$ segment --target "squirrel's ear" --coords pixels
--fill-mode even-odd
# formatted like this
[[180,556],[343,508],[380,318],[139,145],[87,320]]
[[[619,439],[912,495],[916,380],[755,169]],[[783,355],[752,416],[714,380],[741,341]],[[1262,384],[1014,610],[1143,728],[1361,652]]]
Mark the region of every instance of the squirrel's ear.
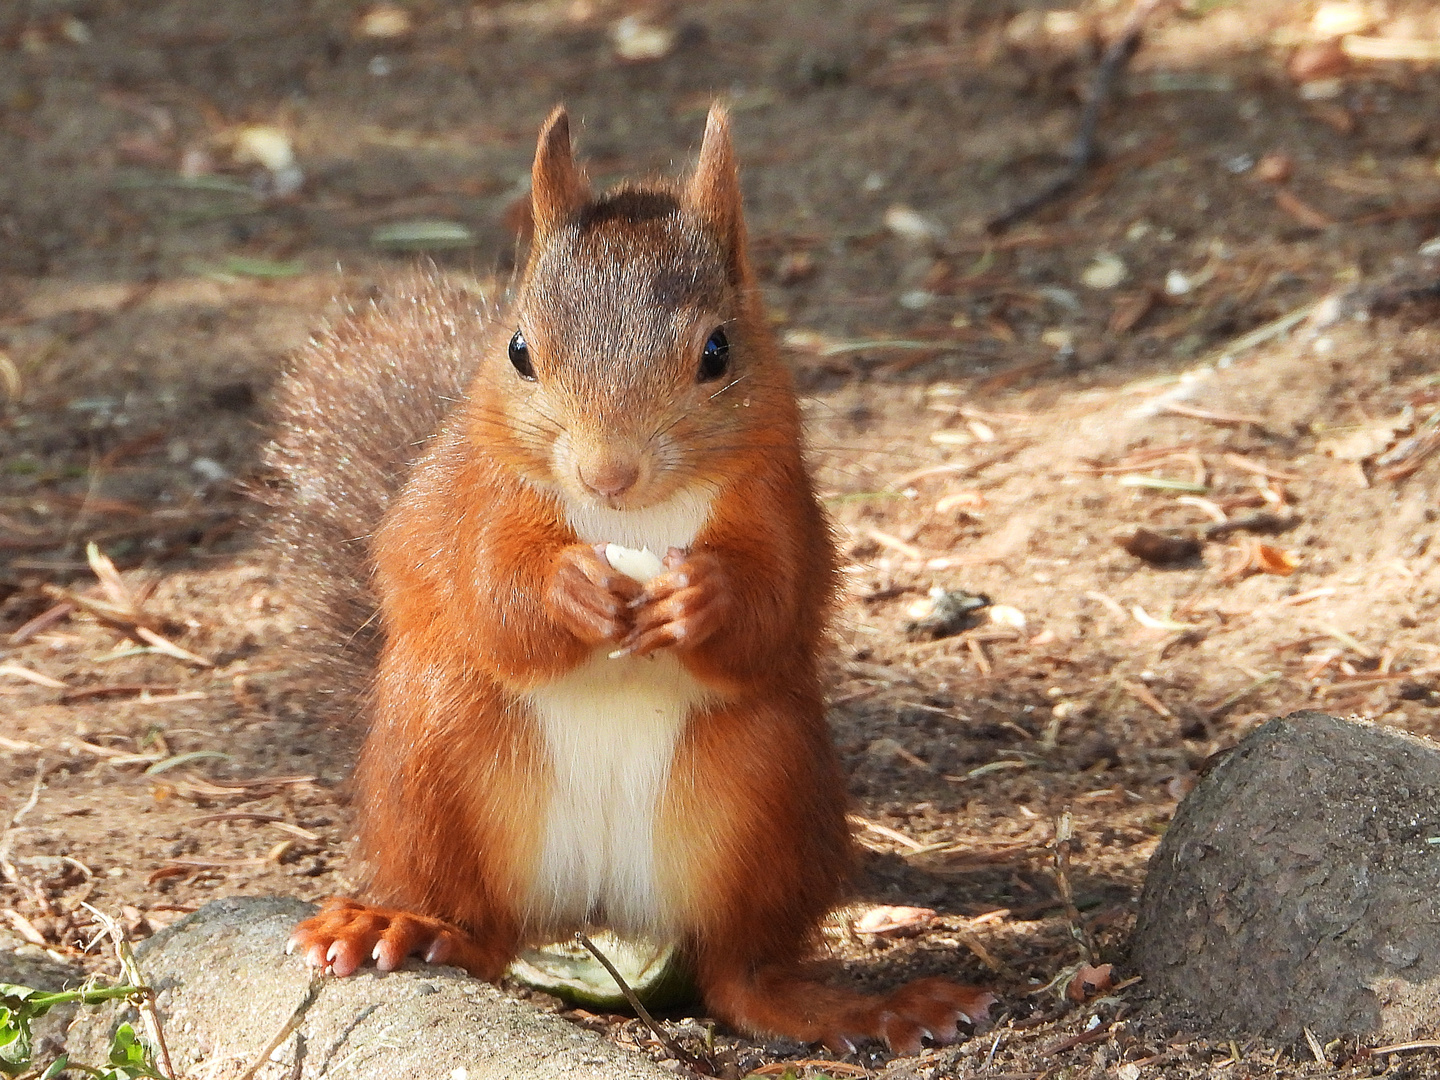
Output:
[[738,271],[745,265],[745,234],[737,163],[731,138],[727,109],[716,103],[710,110],[703,142],[695,170],[686,188],[684,200],[691,211],[706,222],[728,249],[727,253]]
[[536,239],[544,238],[558,228],[590,199],[590,192],[587,180],[575,161],[571,147],[568,117],[564,106],[557,106],[541,128],[532,173],[532,211]]

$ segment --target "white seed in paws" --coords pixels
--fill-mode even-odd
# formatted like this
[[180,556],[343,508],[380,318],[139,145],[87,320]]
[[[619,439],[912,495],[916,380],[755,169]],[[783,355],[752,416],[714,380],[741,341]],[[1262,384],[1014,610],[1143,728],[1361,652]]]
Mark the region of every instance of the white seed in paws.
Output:
[[664,569],[662,559],[648,548],[632,549],[611,543],[605,546],[605,558],[612,568],[642,584],[646,584],[661,573]]

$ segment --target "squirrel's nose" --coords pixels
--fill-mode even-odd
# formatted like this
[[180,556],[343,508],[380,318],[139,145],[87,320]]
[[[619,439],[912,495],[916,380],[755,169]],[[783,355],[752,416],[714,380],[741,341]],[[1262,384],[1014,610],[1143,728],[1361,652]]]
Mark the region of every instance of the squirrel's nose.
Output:
[[580,479],[586,488],[598,495],[608,498],[613,498],[624,493],[634,486],[638,479],[640,472],[638,464],[632,461],[602,460],[594,462],[585,462],[580,465],[578,471]]

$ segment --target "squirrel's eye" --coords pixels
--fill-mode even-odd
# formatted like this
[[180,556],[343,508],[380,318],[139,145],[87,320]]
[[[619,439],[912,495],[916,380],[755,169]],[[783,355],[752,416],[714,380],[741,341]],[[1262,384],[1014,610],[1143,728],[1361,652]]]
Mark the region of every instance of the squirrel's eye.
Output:
[[698,382],[706,382],[716,380],[725,375],[729,368],[729,358],[730,344],[722,328],[716,328],[707,340],[703,350],[699,368]]
[[509,342],[508,353],[511,363],[522,378],[531,381],[535,381],[535,373],[531,362],[528,345],[521,332],[517,330]]

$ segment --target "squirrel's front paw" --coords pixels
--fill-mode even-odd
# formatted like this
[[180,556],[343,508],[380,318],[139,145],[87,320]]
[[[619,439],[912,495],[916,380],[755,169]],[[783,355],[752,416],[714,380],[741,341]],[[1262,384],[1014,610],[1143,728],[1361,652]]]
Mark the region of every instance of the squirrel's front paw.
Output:
[[300,951],[308,965],[337,976],[349,975],[371,959],[381,971],[395,970],[408,955],[421,954],[428,963],[446,963],[464,938],[463,932],[440,920],[389,909],[375,907],[345,898],[333,898],[318,913],[298,924],[287,945],[287,952]]
[[665,570],[649,582],[635,604],[633,627],[622,643],[621,652],[643,656],[663,647],[692,648],[710,638],[722,624],[731,607],[732,598],[726,573],[719,559],[710,552],[685,552],[672,547],[664,560]]
[[546,604],[552,616],[585,644],[594,645],[621,641],[631,629],[630,602],[640,595],[641,587],[636,581],[610,566],[603,554],[603,547],[575,544],[561,549],[545,593]]

